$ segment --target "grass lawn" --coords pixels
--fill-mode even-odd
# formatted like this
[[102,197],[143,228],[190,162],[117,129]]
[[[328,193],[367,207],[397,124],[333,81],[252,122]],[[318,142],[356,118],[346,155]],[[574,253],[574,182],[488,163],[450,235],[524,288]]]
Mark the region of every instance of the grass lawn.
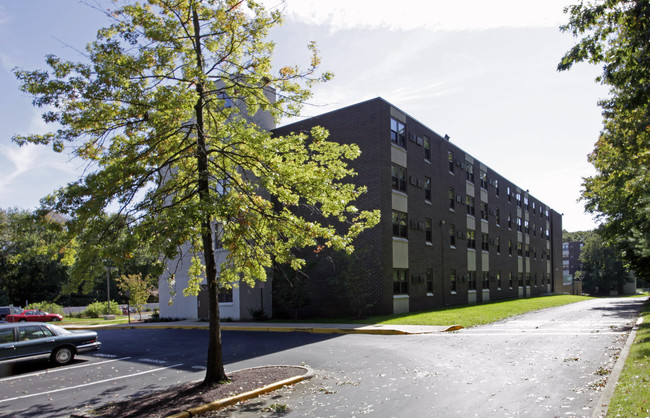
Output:
[[[64,316],[64,319],[60,322],[55,322],[54,324],[63,326],[68,325],[100,325],[119,324],[128,323],[128,316],[116,316],[116,319],[112,320],[106,320],[102,318],[72,318]],[[132,315],[132,321],[134,319]]]
[[642,312],[643,322],[640,326],[633,344],[631,348],[617,385],[616,389],[608,410],[607,417],[650,417],[650,301],[647,301]]
[[[394,315],[374,316],[358,320],[347,318],[336,318],[301,320],[297,322],[327,323],[379,324],[412,325],[460,325],[464,327],[469,327],[493,322],[528,312],[592,299],[592,297],[568,295],[549,296],[489,302],[468,306],[461,306],[444,308],[432,311]],[[295,322],[297,321],[281,321],[285,322]]]
[[470,327],[490,323],[532,311],[559,306],[591,299],[591,297],[570,295],[549,296],[491,302],[467,306],[455,307],[426,312],[374,317],[368,319],[368,323],[413,325],[460,325],[464,327]]

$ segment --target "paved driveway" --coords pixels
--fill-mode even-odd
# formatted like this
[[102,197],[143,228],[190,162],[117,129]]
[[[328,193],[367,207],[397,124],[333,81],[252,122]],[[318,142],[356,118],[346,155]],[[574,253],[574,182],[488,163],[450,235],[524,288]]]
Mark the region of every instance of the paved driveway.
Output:
[[[307,364],[316,370],[318,376],[310,381],[251,402],[229,413],[235,416],[259,416],[270,402],[289,405],[289,416],[357,416],[365,414],[384,417],[425,416],[457,417],[560,416],[589,416],[600,395],[599,391],[618,351],[621,347],[643,301],[639,299],[598,299],[529,314],[496,324],[448,333],[413,335],[361,335],[227,331],[223,333],[225,368],[229,371],[258,366],[280,364]],[[81,356],[72,366],[45,370],[43,364],[22,364],[0,381],[0,416],[65,416],[132,395],[140,395],[181,382],[202,379],[204,373],[207,332],[203,330],[162,330],[128,329],[99,331],[103,347],[97,356]]]

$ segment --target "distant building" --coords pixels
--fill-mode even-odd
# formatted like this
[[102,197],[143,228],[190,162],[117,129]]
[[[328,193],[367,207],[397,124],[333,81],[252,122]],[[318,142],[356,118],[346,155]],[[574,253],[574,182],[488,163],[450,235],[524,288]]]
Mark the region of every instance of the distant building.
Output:
[[572,294],[582,294],[582,282],[578,280],[575,280],[575,273],[581,269],[580,256],[584,243],[580,241],[575,241],[571,242],[565,242],[562,244],[563,264],[563,287],[572,289],[570,291],[566,290]]
[[[363,233],[355,243],[360,259],[356,262],[366,278],[364,289],[368,303],[367,314],[390,314],[425,310],[449,305],[473,303],[508,298],[520,298],[568,291],[563,279],[562,250],[562,216],[525,189],[517,185],[451,142],[448,136],[442,136],[383,99],[377,98],[275,129],[277,135],[308,131],[315,126],[327,127],[332,141],[357,144],[361,149],[362,155],[350,164],[359,175],[346,180],[367,187],[368,192],[359,199],[357,206],[362,209],[381,209],[381,221],[378,226]],[[346,295],[331,282],[332,271],[324,261],[304,284],[309,303],[300,309],[303,316],[340,316],[347,311]],[[274,313],[286,308],[274,300]],[[276,281],[274,287],[282,287],[281,281]]]

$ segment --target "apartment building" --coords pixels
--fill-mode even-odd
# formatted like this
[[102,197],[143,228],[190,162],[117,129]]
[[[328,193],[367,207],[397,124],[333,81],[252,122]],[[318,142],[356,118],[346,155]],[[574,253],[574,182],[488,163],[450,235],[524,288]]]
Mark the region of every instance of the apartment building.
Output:
[[[562,250],[562,217],[528,190],[519,186],[456,145],[380,97],[272,130],[278,135],[311,130],[312,126],[322,126],[330,130],[330,139],[342,143],[356,143],[363,154],[351,164],[359,175],[349,180],[368,189],[358,202],[360,209],[381,209],[381,224],[362,234],[355,243],[361,258],[359,262],[368,278],[365,288],[369,302],[367,313],[378,314],[404,313],[458,304],[474,303],[507,298],[521,298],[563,291]],[[342,314],[341,293],[328,282],[327,268],[316,269],[304,286],[310,302],[301,308],[304,316],[329,316]],[[281,308],[274,299],[274,310]]]

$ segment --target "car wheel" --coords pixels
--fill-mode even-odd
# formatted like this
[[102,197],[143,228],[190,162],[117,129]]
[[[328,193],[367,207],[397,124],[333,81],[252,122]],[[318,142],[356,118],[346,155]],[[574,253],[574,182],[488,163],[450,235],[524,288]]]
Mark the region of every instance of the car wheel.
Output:
[[62,365],[61,366],[69,364],[74,358],[74,354],[73,350],[69,347],[60,347],[53,352],[52,357],[52,361],[58,365]]
[[51,321],[56,322],[61,321],[61,319],[56,317],[51,319],[53,320]]
[[26,319],[20,319],[19,323],[20,322],[26,322]]

